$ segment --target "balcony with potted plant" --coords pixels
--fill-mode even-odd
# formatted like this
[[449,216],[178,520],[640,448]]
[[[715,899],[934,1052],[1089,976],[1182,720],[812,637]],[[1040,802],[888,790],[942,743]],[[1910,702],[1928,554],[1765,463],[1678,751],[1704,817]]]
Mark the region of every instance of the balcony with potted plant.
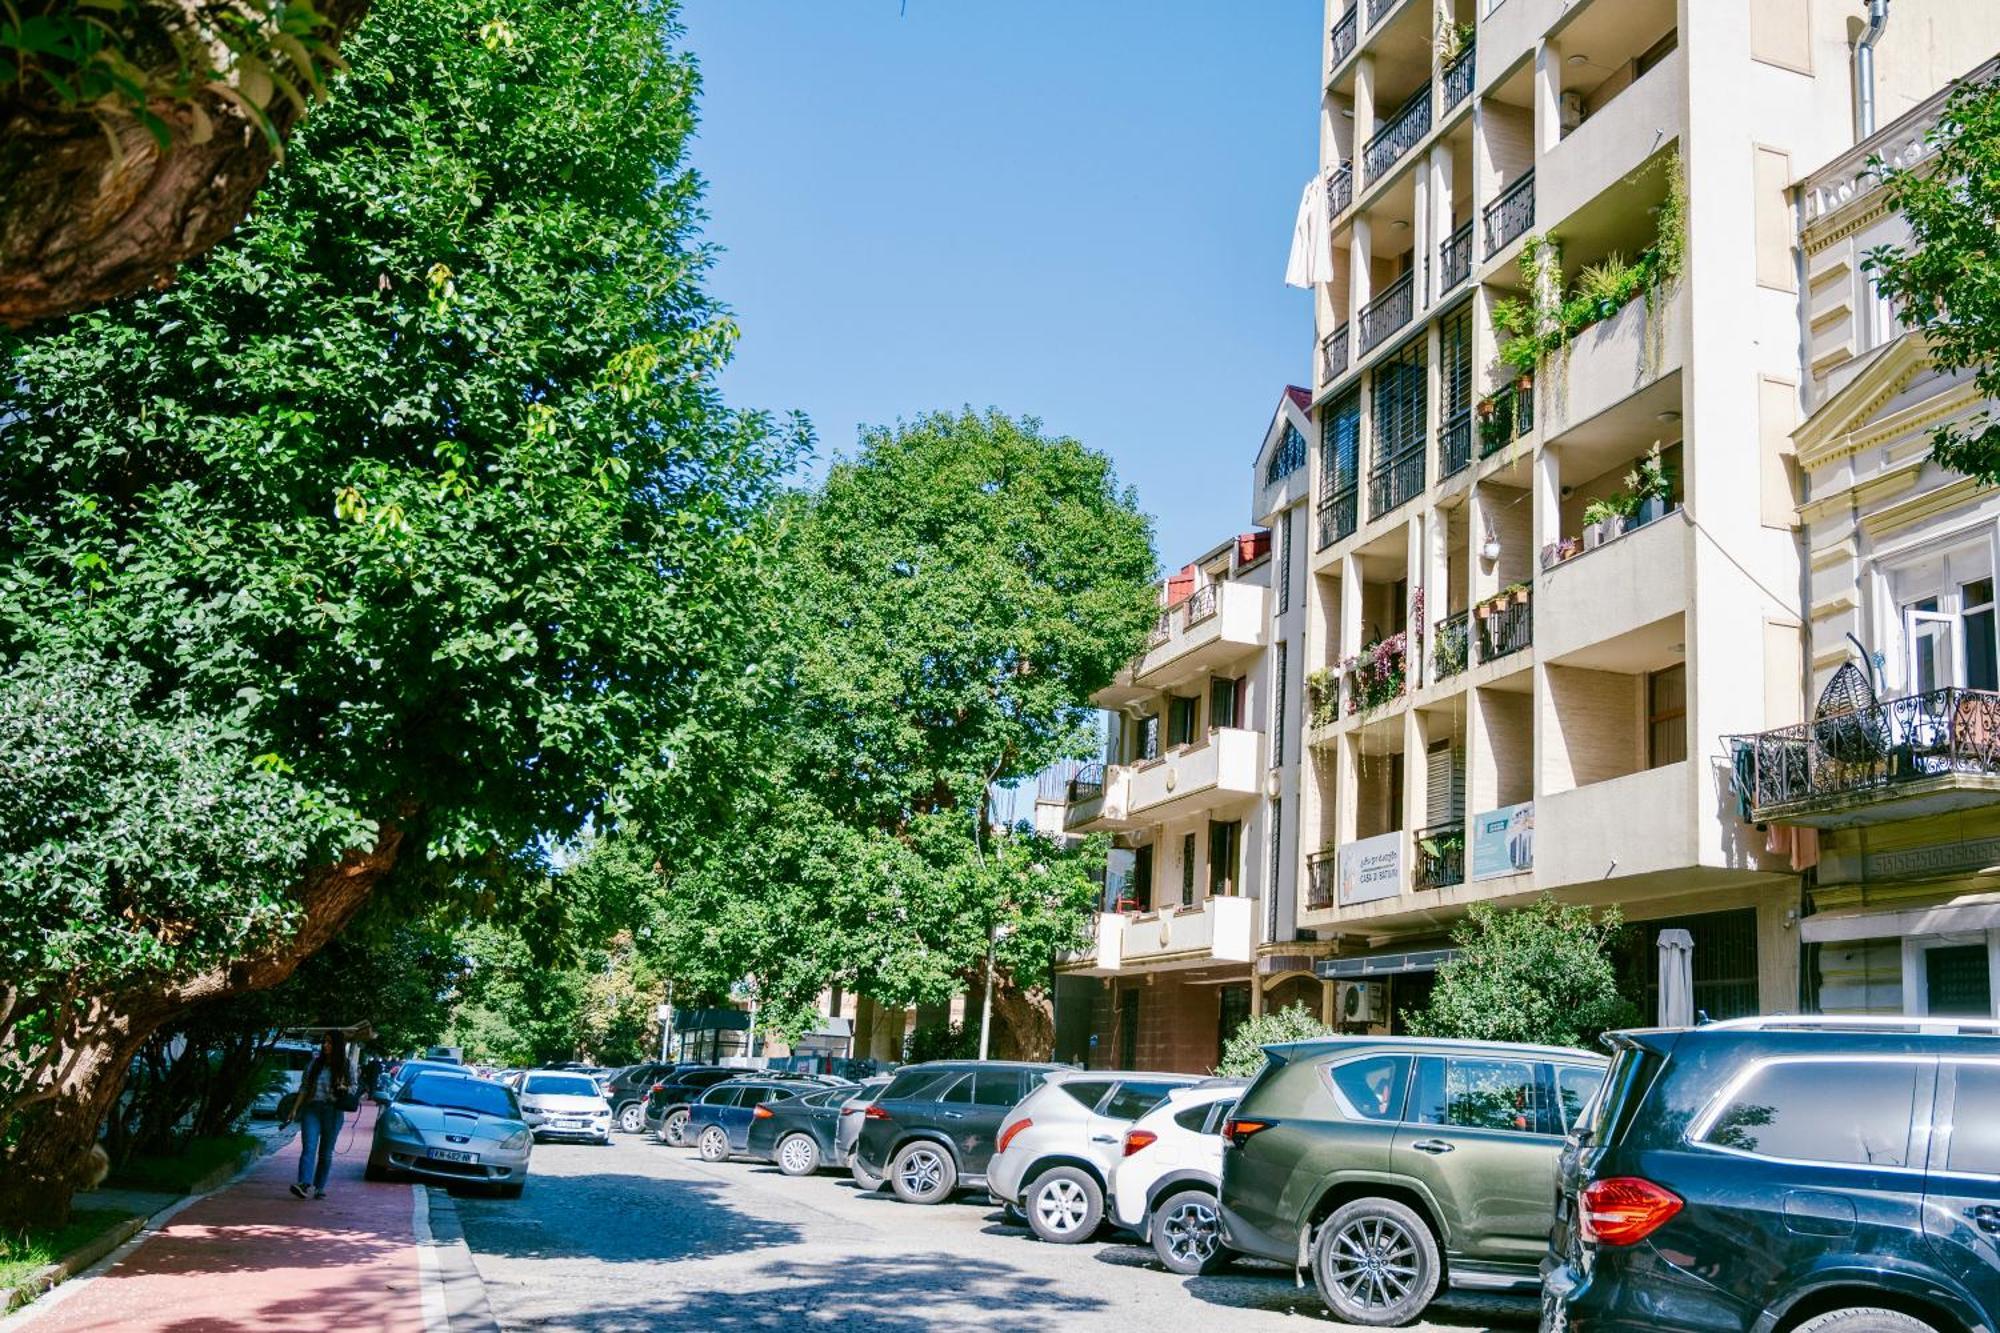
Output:
[[1545,660],[1658,621],[1681,611],[1687,604],[1687,526],[1679,517],[1680,444],[1652,443],[1644,453],[1619,459],[1616,442],[1552,447],[1539,464],[1550,473],[1549,485],[1563,494],[1540,550],[1543,602],[1537,634]]

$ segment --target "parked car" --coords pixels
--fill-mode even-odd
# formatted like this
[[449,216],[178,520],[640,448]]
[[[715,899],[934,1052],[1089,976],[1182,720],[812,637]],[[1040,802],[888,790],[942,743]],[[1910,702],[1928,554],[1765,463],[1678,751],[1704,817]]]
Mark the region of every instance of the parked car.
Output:
[[683,1137],[690,1105],[699,1094],[718,1083],[755,1072],[738,1067],[697,1065],[679,1068],[669,1077],[657,1083],[650,1089],[645,1114],[645,1126],[662,1141],[672,1146],[686,1146],[690,1141]]
[[865,1113],[880,1093],[892,1080],[892,1075],[877,1075],[861,1081],[853,1095],[840,1106],[833,1162],[847,1167],[859,1185],[871,1192],[884,1184],[880,1176],[867,1173],[855,1160],[854,1151],[865,1122]]
[[1311,1270],[1322,1299],[1337,1320],[1374,1327],[1408,1323],[1428,1305],[1441,1284],[1480,1290],[1535,1290],[1554,1210],[1556,1163],[1567,1127],[1604,1080],[1605,1058],[1572,1049],[1410,1038],[1348,1037],[1275,1045],[1226,1125],[1220,1203],[1224,1244],[1249,1254]]
[[608,1145],[611,1135],[611,1109],[594,1080],[586,1075],[559,1070],[527,1070],[515,1088],[523,1118],[531,1127],[537,1140],[552,1138],[577,1138]]
[[652,1086],[677,1069],[677,1065],[655,1061],[636,1064],[613,1072],[607,1080],[605,1095],[612,1108],[615,1126],[624,1133],[640,1133],[646,1128],[645,1116],[646,1100]]
[[1051,1074],[1003,1117],[986,1175],[988,1190],[997,1203],[1023,1213],[1034,1235],[1052,1243],[1076,1243],[1090,1238],[1102,1224],[1111,1177],[1121,1157],[1124,1133],[1172,1091],[1196,1082],[1194,1075],[1066,1070]]
[[460,1184],[485,1184],[508,1198],[521,1195],[529,1170],[534,1137],[512,1092],[496,1082],[474,1078],[459,1070],[422,1069],[399,1084],[394,1102],[377,1119],[364,1175],[373,1182],[404,1173]]
[[753,1108],[746,1141],[739,1151],[745,1156],[775,1163],[784,1174],[797,1177],[813,1174],[824,1165],[841,1162],[837,1140],[842,1124],[845,1105],[861,1090],[855,1085],[806,1091],[790,1099],[767,1099]]
[[446,1045],[433,1045],[427,1048],[422,1058],[427,1061],[450,1064],[463,1064],[463,1052],[461,1047]]
[[1989,1020],[1801,1017],[1733,1020],[1693,1028],[1612,1033],[1615,1058],[1602,1097],[1575,1131],[1561,1161],[1557,1216],[1544,1266],[1544,1327],[1590,1333],[1608,1330],[1805,1330],[1845,1333],[1951,1333],[2000,1327],[2000,1026]]
[[805,1095],[826,1091],[818,1082],[790,1077],[776,1078],[750,1076],[717,1084],[703,1093],[693,1102],[683,1134],[684,1141],[692,1141],[704,1161],[720,1162],[735,1154],[748,1152],[750,1129],[759,1113],[768,1114],[772,1103],[782,1104]]
[[1227,1265],[1233,1253],[1222,1243],[1218,1209],[1224,1140],[1221,1130],[1242,1094],[1246,1079],[1211,1079],[1169,1092],[1165,1100],[1139,1119],[1122,1135],[1121,1158],[1112,1174],[1111,1220],[1151,1244],[1162,1265],[1185,1276],[1212,1273]]
[[273,1045],[269,1053],[271,1077],[252,1104],[252,1115],[281,1117],[289,1110],[291,1102],[300,1089],[303,1074],[318,1049],[314,1043],[294,1040],[280,1040]]
[[854,1155],[856,1179],[886,1178],[899,1198],[908,1203],[929,1204],[941,1203],[959,1189],[983,1188],[1000,1125],[1009,1110],[1049,1075],[1064,1068],[1056,1065],[989,1061],[939,1061],[904,1067],[865,1112]]

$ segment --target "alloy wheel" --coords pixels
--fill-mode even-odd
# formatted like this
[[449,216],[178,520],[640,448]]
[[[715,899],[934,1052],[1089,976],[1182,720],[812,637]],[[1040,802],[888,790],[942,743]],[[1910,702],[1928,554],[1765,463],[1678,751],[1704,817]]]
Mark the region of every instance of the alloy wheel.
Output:
[[812,1169],[816,1155],[812,1145],[803,1135],[793,1135],[785,1140],[779,1149],[780,1166],[790,1174],[801,1175]]
[[899,1177],[906,1190],[915,1195],[926,1196],[941,1188],[943,1178],[943,1163],[939,1155],[931,1149],[922,1149],[906,1154],[902,1163]]
[[1336,1235],[1327,1262],[1326,1277],[1343,1298],[1362,1310],[1386,1309],[1409,1297],[1418,1279],[1418,1250],[1411,1235],[1395,1220],[1378,1215],[1355,1218]]
[[644,1127],[644,1107],[637,1103],[633,1103],[621,1109],[619,1113],[619,1128],[625,1133],[640,1133]]
[[1219,1242],[1219,1219],[1213,1207],[1191,1199],[1177,1205],[1164,1215],[1159,1224],[1165,1244],[1176,1260],[1195,1267],[1204,1264],[1216,1253]]
[[1068,1234],[1082,1224],[1089,1210],[1089,1200],[1080,1186],[1065,1176],[1048,1181],[1036,1193],[1035,1205],[1037,1214],[1051,1233]]
[[711,1125],[704,1129],[699,1139],[698,1146],[699,1155],[707,1162],[721,1162],[729,1156],[729,1144],[726,1132],[719,1127]]
[[662,1133],[665,1140],[670,1146],[684,1146],[684,1131],[689,1112],[683,1110],[674,1112],[668,1115],[663,1125]]

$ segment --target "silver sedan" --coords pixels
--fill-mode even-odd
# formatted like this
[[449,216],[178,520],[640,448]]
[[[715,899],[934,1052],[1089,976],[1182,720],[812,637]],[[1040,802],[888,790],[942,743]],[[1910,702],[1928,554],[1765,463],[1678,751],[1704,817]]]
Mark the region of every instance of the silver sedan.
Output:
[[462,1073],[425,1070],[404,1082],[377,1120],[365,1173],[369,1180],[383,1180],[399,1174],[411,1174],[437,1180],[487,1185],[506,1197],[519,1197],[526,1181],[532,1149],[533,1133],[522,1117],[514,1092],[506,1086]]

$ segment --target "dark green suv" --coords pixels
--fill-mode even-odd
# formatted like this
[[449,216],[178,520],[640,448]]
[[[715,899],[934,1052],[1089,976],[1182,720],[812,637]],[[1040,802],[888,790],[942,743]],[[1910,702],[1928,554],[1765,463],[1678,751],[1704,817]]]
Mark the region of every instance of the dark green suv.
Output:
[[1268,1061],[1226,1125],[1220,1207],[1227,1244],[1249,1254],[1311,1269],[1322,1298],[1336,1318],[1358,1325],[1391,1326],[1416,1318],[1444,1283],[1456,1288],[1534,1291],[1553,1218],[1556,1166],[1565,1131],[1604,1082],[1606,1059],[1573,1049],[1410,1038],[1352,1037],[1266,1047]]

